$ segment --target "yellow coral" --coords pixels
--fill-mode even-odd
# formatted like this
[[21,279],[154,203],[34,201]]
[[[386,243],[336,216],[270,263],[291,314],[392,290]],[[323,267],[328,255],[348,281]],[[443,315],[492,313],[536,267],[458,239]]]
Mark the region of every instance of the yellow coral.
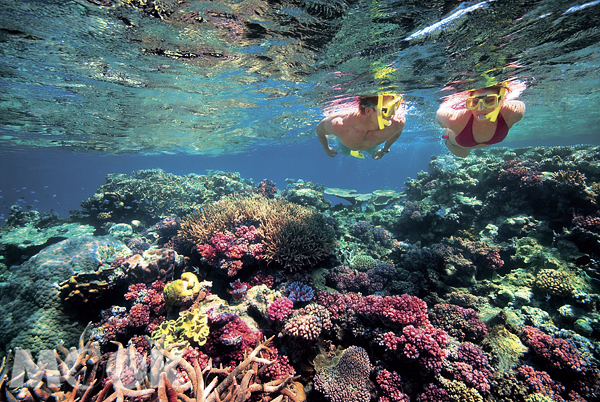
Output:
[[537,275],[535,282],[536,287],[547,295],[568,297],[573,295],[575,289],[570,280],[569,275],[561,271],[550,269],[542,269]]
[[175,320],[164,321],[152,334],[152,339],[156,341],[164,340],[164,347],[177,343],[183,343],[182,349],[188,346],[201,346],[205,344],[209,335],[208,318],[207,314],[201,309],[195,309],[186,313]]
[[199,293],[202,287],[196,275],[190,272],[186,272],[181,275],[181,279],[176,280],[168,284],[164,287],[163,294],[165,301],[165,305],[168,307],[180,304],[186,300],[190,300]]

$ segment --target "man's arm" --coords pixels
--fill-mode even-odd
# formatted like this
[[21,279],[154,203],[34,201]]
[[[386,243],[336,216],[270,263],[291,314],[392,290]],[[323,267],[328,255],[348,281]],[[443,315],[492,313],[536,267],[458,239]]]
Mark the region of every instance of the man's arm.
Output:
[[374,159],[380,159],[387,153],[388,153],[391,146],[400,136],[402,132],[406,122],[405,116],[392,117],[392,125],[384,130],[393,130],[394,132],[386,141],[382,148],[372,154]]
[[328,139],[330,134],[329,129],[332,123],[329,119],[324,119],[317,125],[316,129],[318,138],[326,154],[331,157],[335,157],[337,154],[337,150],[333,149],[329,145]]

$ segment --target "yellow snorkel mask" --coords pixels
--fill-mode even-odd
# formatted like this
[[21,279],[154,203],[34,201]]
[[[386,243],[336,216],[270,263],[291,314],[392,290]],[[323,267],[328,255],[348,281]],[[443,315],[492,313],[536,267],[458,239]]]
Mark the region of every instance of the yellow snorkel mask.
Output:
[[[505,96],[507,86],[506,82],[502,82],[500,90],[498,95],[488,95],[481,97],[470,96],[466,99],[465,103],[465,107],[469,110],[474,110],[478,108],[480,103],[482,103],[484,108],[494,108],[491,112],[485,115],[485,118],[492,122],[496,121],[500,112],[501,107],[501,103]],[[471,90],[472,92],[476,90]]]
[[[402,101],[402,97],[395,95],[378,95],[377,116],[378,120],[379,128],[382,129],[391,125],[392,123],[391,119],[399,108]],[[384,104],[384,96],[390,96],[393,98]]]

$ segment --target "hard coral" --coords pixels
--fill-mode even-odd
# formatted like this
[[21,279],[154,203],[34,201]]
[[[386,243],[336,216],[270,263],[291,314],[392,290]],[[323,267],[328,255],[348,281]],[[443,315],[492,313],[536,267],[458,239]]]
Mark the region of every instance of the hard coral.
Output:
[[575,288],[571,283],[568,274],[562,271],[551,269],[543,269],[536,275],[535,285],[539,290],[548,295],[555,296],[569,297],[573,295]]
[[587,360],[583,358],[581,353],[575,345],[569,340],[553,337],[544,333],[540,330],[534,327],[529,326],[525,326],[522,333],[521,338],[524,344],[532,348],[534,352],[553,368],[558,369],[562,369],[573,372],[583,372],[587,370],[589,366]]
[[401,330],[404,326],[409,325],[421,326],[429,324],[427,313],[427,304],[416,296],[405,295],[399,296],[388,296],[384,297],[372,295],[363,298],[361,302],[357,303],[354,307],[356,312],[368,322],[394,330]]
[[479,342],[487,335],[487,329],[484,322],[479,319],[479,315],[473,309],[465,308],[450,304],[438,304],[433,307],[429,313],[429,318],[432,324],[437,327],[445,330],[450,335],[456,338],[460,341],[464,341]]
[[293,302],[286,297],[279,297],[270,304],[268,308],[268,314],[271,320],[276,321],[281,321],[291,314],[293,306]]
[[315,388],[322,393],[332,402],[368,402],[371,400],[368,386],[369,376],[372,369],[368,354],[363,348],[355,346],[350,346],[343,354],[336,366],[323,369],[317,372],[314,379]]
[[223,233],[234,228],[241,223],[254,224],[262,240],[262,249],[265,260],[269,263],[277,263],[287,270],[292,271],[307,267],[325,258],[332,251],[334,244],[334,230],[327,225],[324,217],[313,209],[288,202],[284,200],[270,200],[263,197],[254,196],[245,198],[237,198],[216,202],[199,211],[186,216],[182,221],[179,236],[183,239],[193,244],[200,245],[209,243],[218,232]]
[[417,363],[420,369],[428,373],[439,373],[442,369],[442,363],[449,353],[444,349],[448,344],[450,339],[447,333],[430,325],[419,327],[408,325],[402,331],[402,335],[398,337],[392,332],[384,333],[384,342],[388,350],[404,361],[413,361]]

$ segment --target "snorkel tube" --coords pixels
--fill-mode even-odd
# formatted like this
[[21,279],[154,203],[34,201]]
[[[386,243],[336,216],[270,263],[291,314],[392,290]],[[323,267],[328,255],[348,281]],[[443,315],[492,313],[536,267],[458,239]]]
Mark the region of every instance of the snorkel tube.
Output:
[[506,82],[502,82],[501,85],[502,85],[499,92],[499,96],[500,98],[498,102],[498,106],[497,107],[493,109],[493,111],[485,115],[485,116],[491,123],[496,122],[500,112],[502,101],[504,100],[506,91]]
[[[395,95],[378,95],[377,114],[379,129],[383,129],[391,125],[392,123],[391,117],[395,114],[399,107],[402,101],[402,97]],[[384,104],[384,96],[390,96],[393,98]]]

